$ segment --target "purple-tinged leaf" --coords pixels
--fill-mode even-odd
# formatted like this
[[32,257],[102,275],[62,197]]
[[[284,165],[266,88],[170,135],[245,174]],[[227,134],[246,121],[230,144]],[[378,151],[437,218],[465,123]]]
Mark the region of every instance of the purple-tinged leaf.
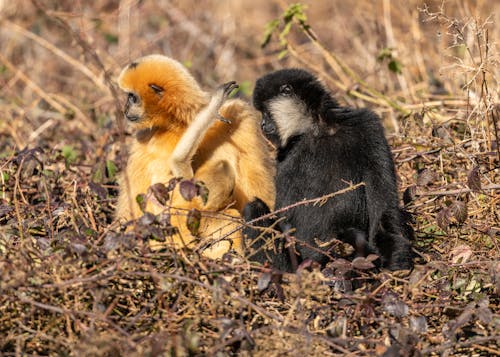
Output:
[[478,166],[475,166],[468,174],[467,178],[467,182],[468,186],[472,191],[477,192],[481,191],[482,187],[481,188],[480,174],[480,170]]
[[450,205],[448,209],[449,209],[451,216],[456,223],[461,224],[465,222],[467,218],[468,214],[468,211],[466,203],[462,201],[455,201]]
[[182,180],[179,185],[179,190],[182,196],[185,200],[190,201],[196,196],[198,195],[198,188],[194,181],[192,180]]
[[356,269],[362,270],[366,270],[374,268],[375,266],[373,263],[364,257],[356,257],[352,262],[352,266]]
[[165,205],[169,198],[169,191],[166,186],[162,183],[155,183],[149,188],[154,197],[161,205],[165,206]]
[[424,168],[418,172],[417,181],[417,185],[420,186],[426,186],[434,182],[437,178],[437,174],[431,170],[427,168]]

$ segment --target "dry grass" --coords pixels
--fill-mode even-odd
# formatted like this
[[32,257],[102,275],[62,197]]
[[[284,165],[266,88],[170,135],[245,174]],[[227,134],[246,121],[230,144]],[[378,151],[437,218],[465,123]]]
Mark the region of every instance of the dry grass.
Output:
[[[265,355],[420,355],[498,355],[500,274],[499,173],[499,55],[498,50],[500,6],[494,1],[454,1],[440,2],[340,1],[327,2],[307,1],[307,32],[296,22],[280,44],[278,27],[266,49],[260,49],[266,23],[282,15],[287,1],[164,1],[100,0],[92,2],[16,1],[0,1],[0,350],[3,355]],[[129,234],[111,221],[117,192],[115,171],[123,168],[129,138],[120,110],[123,99],[113,81],[122,66],[135,57],[156,52],[167,54],[185,63],[206,89],[234,78],[241,84],[243,96],[248,96],[256,78],[269,70],[290,66],[306,66],[320,76],[343,104],[371,107],[383,117],[397,163],[402,196],[414,217],[416,269],[407,276],[375,271],[340,260],[322,270],[313,265],[285,276],[231,255],[218,262],[200,258],[194,251],[151,250],[148,241],[162,225],[146,221],[138,231]]]

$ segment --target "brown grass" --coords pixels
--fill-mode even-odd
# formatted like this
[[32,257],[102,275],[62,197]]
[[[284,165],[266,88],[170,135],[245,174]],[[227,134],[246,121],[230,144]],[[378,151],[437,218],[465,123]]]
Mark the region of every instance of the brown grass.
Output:
[[[2,355],[248,355],[383,355],[498,355],[500,274],[499,173],[499,37],[500,5],[493,1],[406,1],[307,1],[307,21],[312,31],[303,31],[297,21],[281,44],[276,31],[267,47],[260,49],[266,23],[281,16],[290,3],[284,0],[224,1],[61,1],[23,0],[14,2],[0,1],[0,350]],[[230,254],[223,261],[211,261],[189,251],[151,250],[148,240],[164,226],[144,220],[136,232],[128,233],[111,221],[117,192],[115,170],[123,169],[129,135],[120,110],[123,99],[113,82],[121,67],[136,56],[161,52],[184,62],[204,87],[210,89],[227,80],[237,80],[248,97],[255,79],[269,70],[291,66],[306,67],[318,74],[343,104],[370,107],[384,118],[399,173],[401,194],[414,217],[416,269],[407,276],[366,269],[365,262],[337,261],[322,270],[312,264],[296,274],[280,274]],[[388,68],[391,61],[402,69],[399,74]],[[286,47],[288,51],[282,59],[279,54]],[[385,59],[377,59],[385,48]]]

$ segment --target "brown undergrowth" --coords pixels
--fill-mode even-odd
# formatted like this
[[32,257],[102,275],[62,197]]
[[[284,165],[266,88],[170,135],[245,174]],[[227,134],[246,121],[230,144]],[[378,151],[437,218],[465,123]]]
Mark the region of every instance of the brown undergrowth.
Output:
[[[494,1],[402,2],[304,2],[308,7],[277,1],[144,2],[136,1],[57,2],[33,0],[0,5],[0,355],[28,355],[297,355],[408,356],[431,355],[499,355],[500,287],[498,99],[498,70],[499,6]],[[230,254],[219,261],[208,260],[189,250],[151,249],[151,243],[169,232],[168,217],[143,216],[131,232],[113,222],[117,173],[123,169],[129,137],[120,110],[123,99],[115,89],[114,78],[123,65],[137,56],[157,52],[167,54],[185,63],[206,89],[232,79],[239,81],[242,97],[249,97],[254,80],[266,71],[289,66],[303,66],[318,74],[343,105],[368,106],[379,113],[385,122],[399,174],[402,201],[414,219],[416,267],[412,272],[401,274],[373,270],[371,257],[352,261],[337,259],[322,269],[313,263],[302,264],[297,274],[282,274]],[[264,34],[269,41],[264,49],[259,48]]]

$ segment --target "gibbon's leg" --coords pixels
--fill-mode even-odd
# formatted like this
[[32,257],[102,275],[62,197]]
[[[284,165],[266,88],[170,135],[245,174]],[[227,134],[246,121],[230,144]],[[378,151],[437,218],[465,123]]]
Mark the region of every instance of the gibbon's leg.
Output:
[[226,209],[217,213],[216,216],[209,216],[202,214],[202,218],[200,226],[201,233],[205,239],[200,242],[201,250],[203,255],[213,259],[219,258],[232,249],[241,255],[243,255],[243,241],[240,227],[242,223],[236,220],[242,217],[237,209]]
[[[241,233],[237,228],[241,223],[235,220],[241,217],[238,211],[230,208],[222,210],[231,203],[231,199],[235,184],[235,175],[229,164],[224,159],[203,164],[195,173],[195,179],[204,182],[208,190],[208,199],[205,205],[200,197],[196,197],[189,201],[185,200],[180,193],[178,187],[174,190],[172,198],[172,224],[178,228],[179,236],[174,238],[174,243],[180,247],[187,246],[193,249],[195,245],[203,246],[203,255],[213,258],[218,258],[231,249],[235,250],[239,253],[243,252]],[[186,216],[188,211],[194,208],[201,211],[200,225],[198,231],[198,239],[192,235],[187,226]],[[211,240],[215,244],[210,244]]]
[[[293,227],[285,220],[275,220],[271,218],[266,218],[255,223],[255,226],[263,228],[259,229],[248,226],[244,228],[243,232],[247,253],[251,261],[256,261],[260,263],[270,262],[273,267],[282,271],[292,272],[296,270],[299,263],[298,258],[293,247],[287,247],[287,237],[288,233]],[[243,212],[243,219],[247,222],[270,213],[269,207],[259,198],[256,198],[244,207]],[[273,234],[265,229],[266,227],[271,228],[278,234]]]
[[231,199],[235,186],[235,173],[229,163],[223,160],[203,164],[195,173],[195,178],[200,181],[204,182],[208,190],[208,199],[206,204],[202,206],[202,209],[208,211],[218,211],[216,215],[202,215],[200,227],[200,235],[204,238],[217,243],[207,246],[203,251],[203,255],[213,258],[221,257],[225,253],[232,249],[241,254],[243,253],[243,246],[241,230],[237,229],[241,223],[236,220],[241,217],[238,210],[231,208],[227,208],[222,211],[219,211],[231,204]]
[[226,119],[222,118],[218,112],[220,108],[232,91],[238,87],[235,81],[231,81],[220,86],[212,96],[208,105],[199,112],[182,136],[171,155],[170,160],[170,167],[174,177],[193,178],[193,170],[191,165],[192,159],[198,148],[206,132],[211,125],[217,118],[224,121],[228,122]]
[[[245,247],[247,251],[247,255],[249,255],[251,260],[263,263],[271,257],[266,256],[265,246],[269,239],[272,239],[272,235],[266,232],[265,228],[271,226],[273,222],[269,217],[255,222],[254,226],[261,227],[262,229],[255,228],[249,225],[243,229],[243,233],[245,241]],[[242,213],[245,223],[270,213],[269,207],[260,199],[256,198],[245,206]]]
[[230,200],[234,191],[236,183],[236,176],[234,171],[228,161],[224,160],[219,160],[215,161],[209,161],[198,168],[194,176],[196,180],[203,182],[208,189],[208,201],[200,208],[205,210],[216,211],[221,209],[232,203]]
[[376,237],[376,245],[384,266],[391,270],[396,270],[411,269],[413,266],[413,259],[411,247],[411,240],[413,236],[412,228],[408,224],[408,217],[405,217],[405,213],[401,209],[397,208],[388,212],[382,216],[381,226]]
[[351,227],[339,232],[339,237],[342,241],[351,245],[355,249],[354,253],[355,257],[366,257],[370,253],[376,252],[369,243],[366,236],[365,232],[357,228]]

